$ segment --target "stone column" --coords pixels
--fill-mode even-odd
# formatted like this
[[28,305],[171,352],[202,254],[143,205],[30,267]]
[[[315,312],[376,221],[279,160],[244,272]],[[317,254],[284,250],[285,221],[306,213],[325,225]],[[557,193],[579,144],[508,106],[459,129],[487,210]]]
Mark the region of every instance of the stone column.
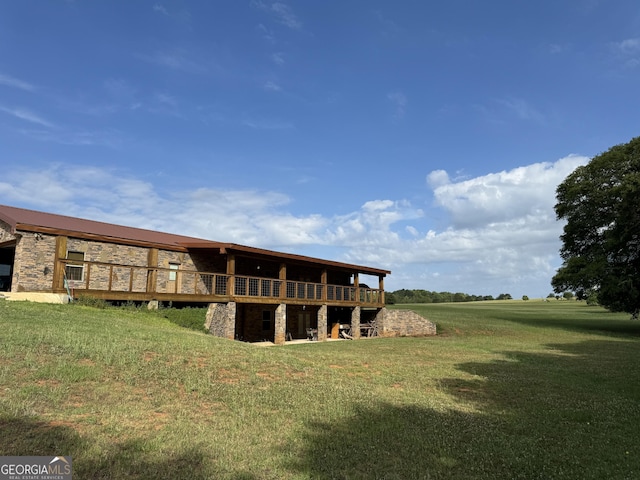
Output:
[[385,323],[385,312],[387,311],[386,307],[385,307],[378,310],[375,317],[375,321],[376,323],[378,336],[382,337],[390,335],[389,334],[387,327]]
[[317,315],[317,323],[318,337],[318,341],[326,341],[327,337],[327,319],[328,315],[327,313],[328,309],[326,304],[323,304],[319,309]]
[[275,324],[274,322],[275,334],[274,343],[277,345],[284,345],[286,338],[286,325],[287,321],[286,314],[287,307],[286,304],[279,304],[275,312]]
[[360,325],[361,311],[361,307],[357,306],[352,309],[351,315],[351,328],[352,336],[356,339],[360,339]]

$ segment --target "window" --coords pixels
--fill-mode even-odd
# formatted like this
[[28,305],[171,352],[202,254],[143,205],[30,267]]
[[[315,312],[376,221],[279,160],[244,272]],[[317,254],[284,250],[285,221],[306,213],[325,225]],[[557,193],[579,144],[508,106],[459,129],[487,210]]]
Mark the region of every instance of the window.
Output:
[[84,278],[84,252],[68,251],[67,254],[67,259],[76,262],[83,262],[78,264],[73,263],[69,263],[66,265],[65,272],[67,280],[71,280],[82,281]]
[[169,281],[175,281],[177,277],[177,269],[178,271],[180,265],[178,264],[172,263],[168,265],[171,270],[169,273]]
[[267,310],[263,310],[262,321],[262,327],[263,331],[267,331],[271,330],[271,311]]

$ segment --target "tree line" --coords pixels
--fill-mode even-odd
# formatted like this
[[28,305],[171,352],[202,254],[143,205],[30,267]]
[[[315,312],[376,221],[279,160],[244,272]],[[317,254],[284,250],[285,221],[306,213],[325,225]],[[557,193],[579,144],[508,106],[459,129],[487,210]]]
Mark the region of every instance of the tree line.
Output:
[[490,295],[472,295],[464,293],[440,292],[431,291],[419,289],[402,289],[391,292],[385,292],[386,304],[431,303],[460,302],[469,302],[493,300],[508,300],[513,299],[511,295],[507,293],[500,294],[497,298]]

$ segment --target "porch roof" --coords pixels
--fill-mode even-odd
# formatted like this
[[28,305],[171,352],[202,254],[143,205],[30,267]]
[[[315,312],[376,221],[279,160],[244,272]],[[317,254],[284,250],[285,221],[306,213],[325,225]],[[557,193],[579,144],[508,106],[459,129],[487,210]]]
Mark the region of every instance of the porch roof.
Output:
[[21,231],[62,235],[101,241],[140,246],[155,247],[178,251],[186,251],[196,249],[210,249],[217,250],[221,253],[233,253],[250,256],[257,256],[268,257],[302,263],[312,263],[365,274],[384,276],[391,273],[387,270],[357,265],[274,251],[231,243],[226,243],[186,236],[108,223],[68,216],[37,211],[4,205],[0,205],[0,219],[9,225],[14,233]]

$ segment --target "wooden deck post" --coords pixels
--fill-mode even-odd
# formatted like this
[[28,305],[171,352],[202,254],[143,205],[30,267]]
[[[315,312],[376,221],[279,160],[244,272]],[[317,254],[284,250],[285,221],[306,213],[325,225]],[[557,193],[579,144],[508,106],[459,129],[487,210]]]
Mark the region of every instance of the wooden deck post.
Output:
[[359,274],[356,272],[354,275],[355,298],[350,300],[360,303],[361,301],[359,285]]
[[328,281],[327,269],[323,269],[321,275],[322,293],[321,300],[325,301],[326,303],[327,297],[327,279]]
[[380,302],[383,306],[385,303],[384,282],[384,276],[380,275],[382,276],[379,276],[379,282],[380,298]]
[[52,288],[54,292],[64,290],[64,281],[65,265],[61,260],[65,259],[67,254],[67,236],[58,236],[56,239],[54,258],[54,264]]
[[235,294],[235,255],[231,254],[227,254],[227,267],[226,271],[228,278],[227,292],[230,297],[233,297]]
[[286,297],[286,290],[287,268],[285,263],[281,263],[279,269],[279,280],[281,281],[279,294],[279,298],[281,299],[285,299]]
[[147,263],[149,268],[147,272],[147,285],[146,289],[147,293],[156,293],[157,278],[158,256],[158,248],[150,248],[148,252],[148,259]]

